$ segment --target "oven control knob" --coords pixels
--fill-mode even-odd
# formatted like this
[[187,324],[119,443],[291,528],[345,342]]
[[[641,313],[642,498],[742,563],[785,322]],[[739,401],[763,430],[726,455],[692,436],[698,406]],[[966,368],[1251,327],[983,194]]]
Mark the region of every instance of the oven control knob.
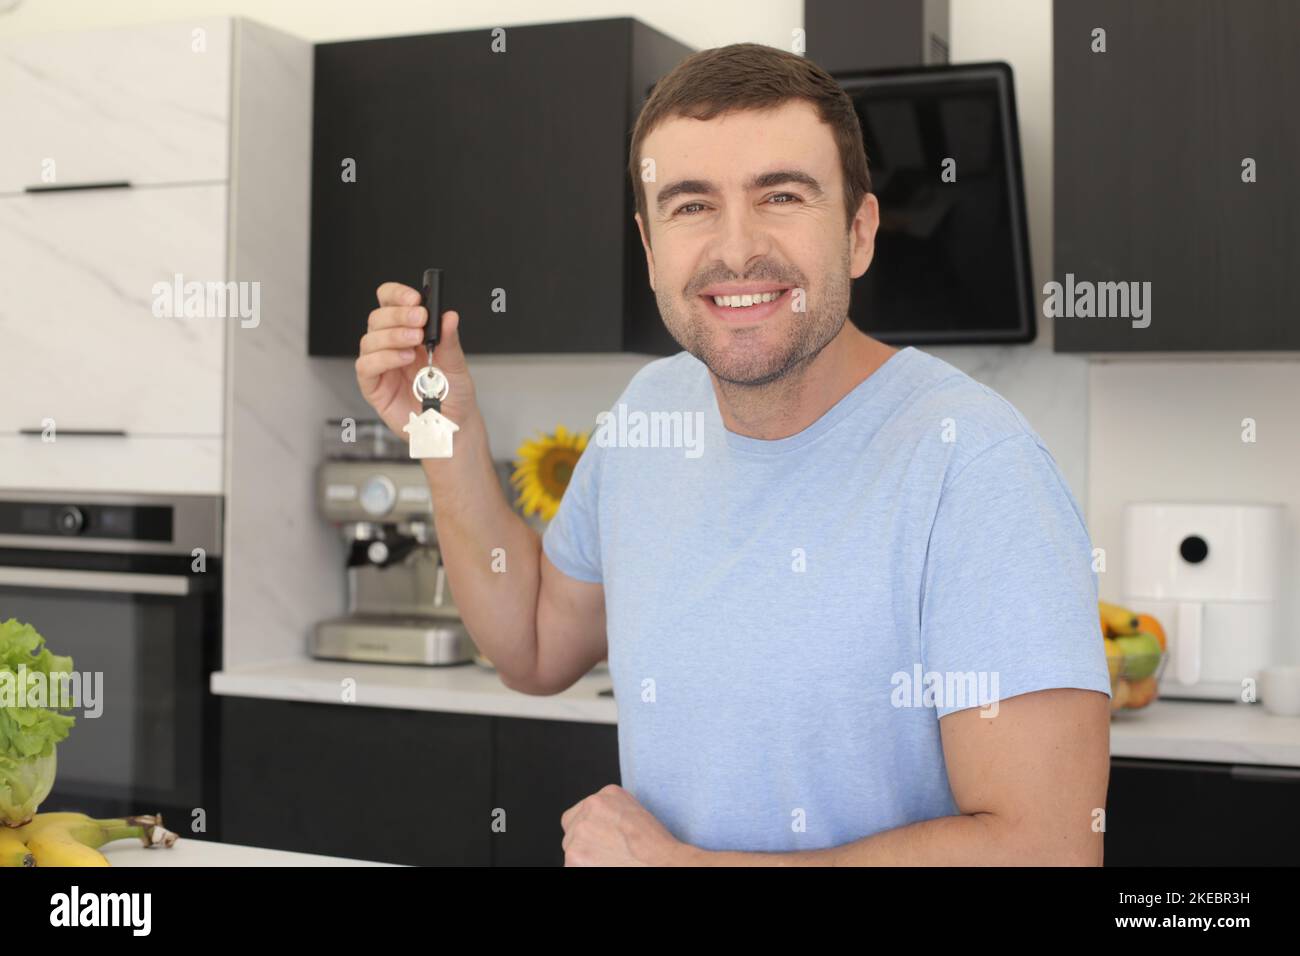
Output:
[[60,509],[56,517],[56,523],[60,533],[70,535],[79,534],[84,527],[84,514],[77,506],[67,506]]

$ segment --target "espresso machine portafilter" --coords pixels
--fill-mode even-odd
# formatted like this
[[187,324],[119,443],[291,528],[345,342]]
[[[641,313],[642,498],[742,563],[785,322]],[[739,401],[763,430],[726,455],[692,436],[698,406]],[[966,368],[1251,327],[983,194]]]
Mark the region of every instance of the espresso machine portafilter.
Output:
[[362,421],[351,425],[351,434],[346,422],[327,422],[323,436],[325,456],[317,470],[317,498],[321,516],[339,529],[346,546],[347,614],[318,623],[311,635],[310,653],[316,658],[448,666],[473,661],[476,650],[455,606],[437,544],[429,491],[421,464],[408,458],[404,443],[378,422]]

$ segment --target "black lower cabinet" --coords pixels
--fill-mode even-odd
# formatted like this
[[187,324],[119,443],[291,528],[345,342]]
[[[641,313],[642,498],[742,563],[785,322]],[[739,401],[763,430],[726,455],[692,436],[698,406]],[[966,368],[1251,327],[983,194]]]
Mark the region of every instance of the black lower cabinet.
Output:
[[494,718],[494,755],[496,809],[503,813],[504,828],[493,834],[493,864],[511,866],[563,865],[561,814],[570,807],[609,784],[620,783],[617,732],[615,725],[538,720]]
[[329,704],[227,697],[222,699],[222,839],[229,843],[411,865],[558,865],[562,863],[560,816],[572,804],[609,783],[618,783],[617,726]]
[[[238,844],[412,865],[557,866],[563,863],[561,815],[581,799],[620,779],[616,725],[597,724],[228,697],[222,699],[222,841]],[[1300,769],[1113,758],[1107,804],[1105,862],[1109,866],[1267,866],[1300,864],[1300,827],[1294,821],[1300,801]]]
[[489,865],[491,849],[488,811],[491,793],[491,718],[350,705],[226,698],[223,702],[223,839],[230,843],[412,865]]
[[1292,866],[1300,864],[1300,826],[1296,822],[1296,809],[1300,804],[1300,773],[1298,769],[1114,758],[1112,762],[1106,819],[1105,864],[1111,866]]

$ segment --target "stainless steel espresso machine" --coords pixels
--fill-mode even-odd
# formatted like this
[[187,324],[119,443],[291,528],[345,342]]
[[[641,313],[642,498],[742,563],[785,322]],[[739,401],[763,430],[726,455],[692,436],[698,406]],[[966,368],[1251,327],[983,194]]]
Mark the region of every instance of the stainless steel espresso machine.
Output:
[[409,458],[406,446],[380,422],[358,421],[350,429],[342,422],[328,422],[322,435],[324,456],[317,473],[317,498],[322,516],[340,529],[347,547],[346,567],[348,614],[318,623],[311,637],[311,653],[316,658],[431,665],[462,664],[473,660],[477,651],[461,620],[449,588],[436,539],[429,491],[421,464]]

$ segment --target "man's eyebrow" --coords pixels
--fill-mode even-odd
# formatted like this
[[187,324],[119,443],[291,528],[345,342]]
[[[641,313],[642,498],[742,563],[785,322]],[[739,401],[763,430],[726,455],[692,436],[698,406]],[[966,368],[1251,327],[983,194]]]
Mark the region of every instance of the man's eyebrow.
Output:
[[747,191],[794,183],[804,185],[816,194],[821,195],[823,191],[819,182],[811,175],[801,170],[792,169],[773,171],[752,177],[745,185]]
[[[775,170],[753,176],[745,184],[746,191],[793,183],[805,186],[818,196],[822,195],[823,190],[817,179],[804,171],[795,169]],[[673,198],[685,194],[714,195],[718,192],[716,185],[709,180],[685,179],[669,183],[657,194],[656,207],[661,213]]]
[[672,182],[659,191],[656,202],[657,209],[661,213],[671,200],[680,195],[689,194],[714,195],[717,189],[711,181],[689,179]]

